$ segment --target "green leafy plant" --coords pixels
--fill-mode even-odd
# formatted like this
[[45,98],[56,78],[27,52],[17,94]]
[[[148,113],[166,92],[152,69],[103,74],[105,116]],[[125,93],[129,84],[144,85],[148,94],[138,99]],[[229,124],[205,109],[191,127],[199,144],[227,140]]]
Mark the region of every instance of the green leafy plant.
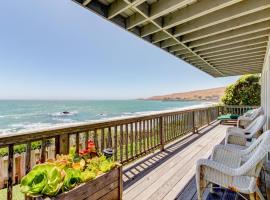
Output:
[[62,191],[67,191],[73,188],[77,185],[82,182],[81,175],[81,171],[76,169],[71,168],[67,168],[66,170],[65,168],[65,173],[66,173],[63,184],[62,189]]
[[22,192],[29,196],[34,196],[32,197],[43,195],[50,196],[54,196],[58,193],[62,186],[62,182],[63,176],[60,169],[56,166],[53,164],[49,164],[48,163],[44,164],[36,165],[26,176],[25,175],[21,181],[20,187],[21,191]]
[[236,83],[230,85],[226,88],[224,96],[222,98],[222,102],[226,105],[243,105],[256,106],[260,105],[261,97],[261,86],[259,82],[260,80],[260,76],[258,75],[245,75],[238,78],[240,79],[236,81]]

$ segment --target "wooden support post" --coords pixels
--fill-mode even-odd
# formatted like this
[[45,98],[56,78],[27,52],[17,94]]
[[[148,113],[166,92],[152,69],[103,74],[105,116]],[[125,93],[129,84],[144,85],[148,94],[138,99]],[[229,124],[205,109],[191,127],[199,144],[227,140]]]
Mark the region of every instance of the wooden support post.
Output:
[[67,134],[62,134],[64,135],[60,135],[60,139],[59,141],[60,145],[59,150],[60,148],[60,152],[58,153],[67,155],[69,152],[69,135]]
[[[25,174],[26,174],[30,171],[31,167],[31,142],[28,142],[26,146],[25,159]],[[31,200],[31,198],[26,196],[25,194],[25,200]]]
[[207,112],[207,122],[209,126],[210,123],[210,109],[208,108],[206,112]]
[[192,111],[192,123],[193,129],[193,133],[196,133],[196,129],[195,118],[195,111]]
[[47,140],[46,139],[42,139],[41,144],[41,153],[40,162],[43,163],[45,162],[46,158],[46,142]]
[[159,131],[160,135],[161,147],[161,151],[165,151],[164,150],[165,143],[164,145],[165,141],[164,143],[164,137],[163,122],[163,117],[161,117],[163,116],[159,117]]
[[13,157],[14,159],[13,150],[14,152],[13,148],[13,144],[11,144],[10,146],[9,144],[8,151],[9,149],[8,156],[8,179],[7,194],[7,198],[8,200],[12,200],[12,195],[13,179]]
[[79,133],[76,133],[75,137],[76,135],[76,142],[75,147],[77,155],[78,154],[80,149],[80,148],[79,144],[80,146]]
[[58,135],[56,136],[55,137],[55,157],[56,159],[56,155],[60,153],[60,136]]
[[122,173],[123,175],[122,170],[122,164],[119,168],[119,191],[118,189],[119,195],[118,193],[119,200],[122,200],[123,188],[123,180]]

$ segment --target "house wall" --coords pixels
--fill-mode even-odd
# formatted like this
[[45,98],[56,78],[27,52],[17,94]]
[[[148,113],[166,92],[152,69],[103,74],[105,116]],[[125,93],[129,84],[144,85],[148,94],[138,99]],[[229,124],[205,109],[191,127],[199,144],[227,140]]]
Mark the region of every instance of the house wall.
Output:
[[264,63],[262,74],[262,105],[264,109],[264,111],[267,117],[267,123],[265,127],[265,130],[269,130],[270,128],[270,36],[269,39],[267,51]]

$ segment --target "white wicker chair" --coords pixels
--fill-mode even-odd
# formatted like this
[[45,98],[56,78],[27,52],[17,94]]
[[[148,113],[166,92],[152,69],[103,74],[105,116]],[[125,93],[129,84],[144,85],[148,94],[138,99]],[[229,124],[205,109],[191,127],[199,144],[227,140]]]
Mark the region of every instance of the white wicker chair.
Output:
[[251,200],[253,200],[257,193],[260,199],[265,199],[264,198],[259,189],[257,184],[257,180],[259,176],[262,166],[266,156],[270,149],[270,131],[266,131],[254,142],[247,149],[243,150],[236,149],[232,147],[223,145],[217,145],[214,149],[212,154],[211,159],[202,159],[197,162],[196,175],[197,187],[198,199],[201,200],[203,192],[206,187],[208,183],[216,184],[222,187],[230,189],[237,192],[242,193],[249,194]]
[[251,140],[259,135],[257,133],[262,129],[266,122],[266,117],[265,115],[261,115],[258,117],[248,125],[248,127],[244,129],[235,127],[229,127],[227,130],[225,142],[226,145],[230,145],[235,147],[238,148],[244,148],[249,145],[247,144],[253,141]]
[[238,118],[237,123],[237,127],[243,126],[245,128],[256,118],[260,115],[263,114],[264,114],[263,108],[261,107],[258,108],[253,110],[253,112],[249,113],[248,112]]

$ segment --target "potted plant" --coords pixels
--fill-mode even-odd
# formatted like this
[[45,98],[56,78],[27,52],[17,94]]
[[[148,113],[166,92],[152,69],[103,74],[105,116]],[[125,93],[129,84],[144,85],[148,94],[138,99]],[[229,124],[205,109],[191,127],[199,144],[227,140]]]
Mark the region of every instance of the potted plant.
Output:
[[97,153],[94,142],[90,140],[86,149],[81,151],[77,155],[74,149],[71,149],[69,155],[57,155],[55,160],[48,160],[44,163],[36,165],[27,175],[23,177],[20,186],[22,192],[26,194],[26,196],[38,199],[53,199],[58,200],[71,199],[82,200],[88,198],[95,200],[103,198],[108,199],[122,199],[122,166],[113,161],[112,157]]

